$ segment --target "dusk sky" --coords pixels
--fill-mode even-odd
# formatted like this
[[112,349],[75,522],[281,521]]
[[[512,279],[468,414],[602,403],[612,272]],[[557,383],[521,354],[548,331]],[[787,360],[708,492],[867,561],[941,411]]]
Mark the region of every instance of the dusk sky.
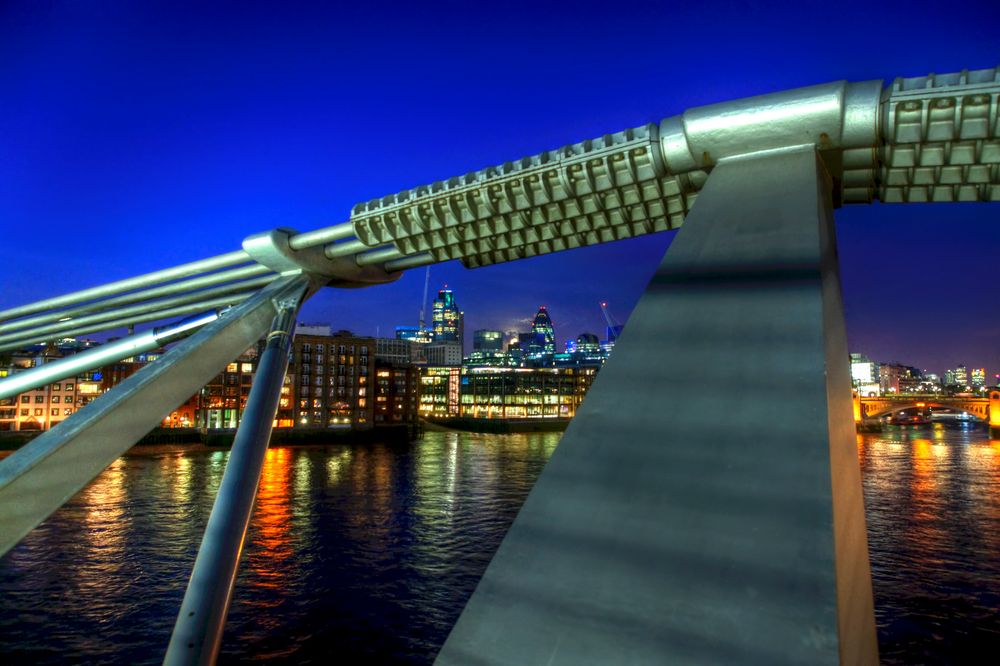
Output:
[[[835,80],[863,81],[1000,66],[1000,2],[972,3],[743,3],[543,3],[537,2],[316,5],[242,2],[211,9],[173,2],[3,2],[0,13],[0,309],[235,249],[246,235],[281,225],[305,231],[347,220],[354,203],[680,113],[690,107]],[[1000,274],[1000,204],[853,206],[836,212],[850,348],[883,362],[895,360],[937,372],[961,363],[1000,373]],[[431,267],[431,292],[448,283],[466,314],[466,328],[525,328],[539,305],[549,306],[560,343],[584,331],[604,333],[599,304],[604,299],[618,318],[626,319],[672,237],[669,233],[471,271],[454,262]],[[421,267],[392,285],[360,290],[326,290],[307,303],[300,320],[390,336],[395,325],[416,323],[424,277]]]

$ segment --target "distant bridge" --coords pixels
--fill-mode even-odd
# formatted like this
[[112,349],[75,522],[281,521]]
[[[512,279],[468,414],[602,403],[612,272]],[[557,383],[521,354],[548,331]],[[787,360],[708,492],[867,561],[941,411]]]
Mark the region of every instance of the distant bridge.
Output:
[[[0,311],[0,352],[59,338],[196,315],[0,380],[2,398],[177,341],[169,352],[0,463],[0,554],[10,548],[238,355],[266,334],[267,342],[166,655],[169,664],[210,664],[216,659],[287,363],[295,317],[302,302],[322,288],[373,286],[394,280],[406,269],[452,259],[474,268],[682,227],[640,301],[614,351],[528,498],[437,658],[440,664],[772,663],[875,664],[878,660],[864,509],[851,410],[851,388],[832,210],[850,203],[1000,202],[1000,72],[996,68],[882,81],[841,81],[695,108],[678,115],[355,205],[349,222],[303,233],[281,228],[250,236],[233,252]],[[718,419],[718,387],[736,378],[741,388],[725,396],[726,419]]]
[[927,409],[944,408],[960,410],[990,424],[991,428],[1000,429],[1000,391],[992,391],[988,397],[979,398],[956,396],[910,395],[864,397],[854,394],[854,408],[855,422],[859,423],[909,409]]

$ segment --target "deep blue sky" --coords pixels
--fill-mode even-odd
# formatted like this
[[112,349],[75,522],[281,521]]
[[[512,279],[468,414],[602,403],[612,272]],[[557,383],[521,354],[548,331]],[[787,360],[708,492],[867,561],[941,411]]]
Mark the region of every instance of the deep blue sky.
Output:
[[[357,3],[353,6],[242,2],[206,9],[177,3],[4,2],[0,12],[0,308],[234,249],[247,234],[279,225],[307,230],[346,220],[353,203],[678,113],[691,106],[834,80],[885,79],[1000,65],[1000,3],[789,3],[644,3]],[[995,298],[1000,240],[1000,204],[850,207],[837,213],[850,348],[884,361],[895,359],[939,372],[960,362],[1000,373],[1000,306]],[[602,328],[598,302],[605,299],[622,320],[629,314],[672,235],[661,235],[472,271],[454,262],[432,268],[432,289],[448,282],[466,313],[466,328],[520,328],[541,303],[550,307],[559,340]],[[416,322],[424,274],[419,268],[390,286],[357,291],[326,291],[308,303],[302,317],[369,334]]]

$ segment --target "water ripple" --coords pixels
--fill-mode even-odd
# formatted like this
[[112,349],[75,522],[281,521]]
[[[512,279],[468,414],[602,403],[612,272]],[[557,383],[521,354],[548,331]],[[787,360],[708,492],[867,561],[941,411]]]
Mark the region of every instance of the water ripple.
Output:
[[[428,432],[418,444],[276,448],[268,452],[219,662],[324,663],[334,658],[351,663],[429,663],[437,652],[557,442],[558,434],[488,435]],[[0,561],[0,648],[5,664],[160,663],[228,454],[221,451],[149,450],[124,456]],[[884,663],[963,663],[978,651],[996,654],[1000,635],[1000,441],[989,441],[981,431],[925,429],[859,436],[881,652]]]

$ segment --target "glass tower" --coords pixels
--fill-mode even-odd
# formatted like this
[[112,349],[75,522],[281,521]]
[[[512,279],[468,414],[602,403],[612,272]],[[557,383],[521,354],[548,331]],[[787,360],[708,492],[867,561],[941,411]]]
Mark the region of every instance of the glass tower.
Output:
[[462,342],[464,335],[464,315],[457,307],[452,290],[446,288],[439,291],[437,297],[433,303],[432,323],[433,337],[434,342]]
[[532,324],[532,328],[528,345],[528,356],[533,359],[539,359],[545,356],[552,356],[556,350],[553,324],[545,306],[541,306],[536,314]]

